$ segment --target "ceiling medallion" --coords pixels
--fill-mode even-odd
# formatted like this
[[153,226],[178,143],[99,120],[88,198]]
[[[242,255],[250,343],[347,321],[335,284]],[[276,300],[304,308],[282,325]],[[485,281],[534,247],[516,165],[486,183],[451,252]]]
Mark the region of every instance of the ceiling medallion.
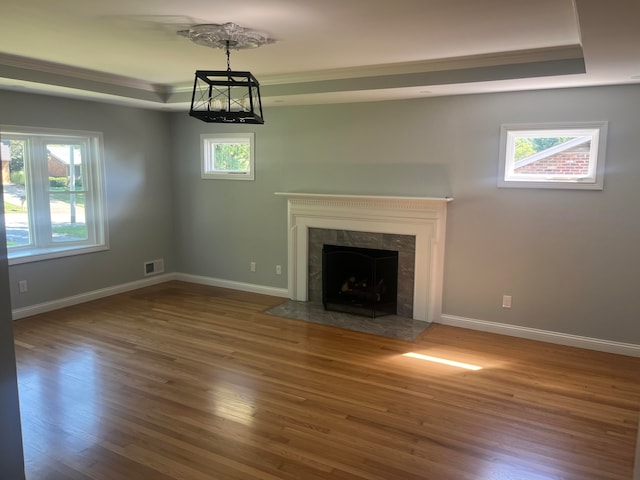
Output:
[[227,58],[227,70],[196,70],[190,111],[190,115],[203,121],[217,123],[243,123],[264,124],[259,83],[249,71],[232,71],[230,65],[230,49],[245,49],[256,48],[276,41],[262,32],[239,26],[233,23],[224,24],[201,24],[176,32],[180,35],[190,39],[195,44],[208,47],[225,49]]
[[245,49],[256,48],[266,44],[275,43],[275,40],[268,37],[265,33],[255,30],[239,26],[233,23],[226,23],[224,24],[203,24],[195,25],[187,29],[178,31],[177,34],[188,38],[196,44],[208,47],[225,49],[228,41],[229,47],[233,49]]

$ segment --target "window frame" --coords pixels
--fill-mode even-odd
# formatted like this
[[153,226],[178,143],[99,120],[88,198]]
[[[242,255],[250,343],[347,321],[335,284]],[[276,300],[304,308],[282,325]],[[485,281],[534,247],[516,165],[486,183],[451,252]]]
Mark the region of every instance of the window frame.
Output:
[[[571,189],[592,190],[603,190],[604,182],[606,145],[608,121],[594,121],[592,122],[532,123],[522,124],[502,124],[500,130],[500,138],[498,187],[507,188]],[[515,159],[515,142],[517,138],[558,137],[564,136],[591,136],[589,172],[588,176],[561,176],[542,178],[542,174],[518,174],[514,173]]]
[[[255,179],[255,135],[252,131],[247,133],[213,133],[201,134],[201,179],[246,180],[251,181]],[[211,155],[216,144],[248,144],[250,152],[249,159],[249,171],[229,170],[215,170],[214,166],[215,158]]]
[[[20,245],[7,247],[9,265],[18,264],[83,254],[109,249],[108,234],[108,221],[105,190],[105,178],[103,136],[101,132],[61,129],[0,125],[0,140],[24,140],[26,149],[24,162],[26,198],[31,198],[31,204],[27,211],[31,242],[27,245]],[[76,193],[85,195],[85,224],[87,228],[87,240],[57,242],[53,240],[50,207],[51,190],[47,168],[46,144],[81,144],[84,175],[82,189]],[[74,187],[59,193],[75,192]]]

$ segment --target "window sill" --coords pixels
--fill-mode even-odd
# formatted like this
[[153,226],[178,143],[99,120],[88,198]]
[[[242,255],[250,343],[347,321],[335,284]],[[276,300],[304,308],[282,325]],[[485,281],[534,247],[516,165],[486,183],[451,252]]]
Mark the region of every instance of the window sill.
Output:
[[8,252],[8,262],[9,266],[33,262],[91,253],[108,250],[108,245],[93,245],[91,246],[57,247],[45,249],[39,249],[21,250],[17,252]]
[[579,190],[603,190],[602,178],[595,182],[563,181],[556,180],[554,181],[542,181],[520,180],[499,180],[498,185],[499,188],[518,188],[541,189],[556,189]]

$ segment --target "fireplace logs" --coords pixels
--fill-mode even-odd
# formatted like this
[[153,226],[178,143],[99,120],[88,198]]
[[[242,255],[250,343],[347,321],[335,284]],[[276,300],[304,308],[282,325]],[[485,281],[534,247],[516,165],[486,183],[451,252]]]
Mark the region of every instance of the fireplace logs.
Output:
[[323,245],[323,266],[322,270],[323,286],[323,302],[325,309],[374,317],[390,314],[397,314],[397,304],[398,251],[396,251],[329,245]]

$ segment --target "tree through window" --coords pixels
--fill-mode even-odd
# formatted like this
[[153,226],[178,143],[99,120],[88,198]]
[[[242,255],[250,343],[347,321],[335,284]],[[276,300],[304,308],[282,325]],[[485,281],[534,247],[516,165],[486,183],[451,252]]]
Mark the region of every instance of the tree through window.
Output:
[[244,133],[242,134],[205,134],[201,135],[202,164],[201,175],[203,179],[231,179],[254,180],[254,168],[253,133]]

